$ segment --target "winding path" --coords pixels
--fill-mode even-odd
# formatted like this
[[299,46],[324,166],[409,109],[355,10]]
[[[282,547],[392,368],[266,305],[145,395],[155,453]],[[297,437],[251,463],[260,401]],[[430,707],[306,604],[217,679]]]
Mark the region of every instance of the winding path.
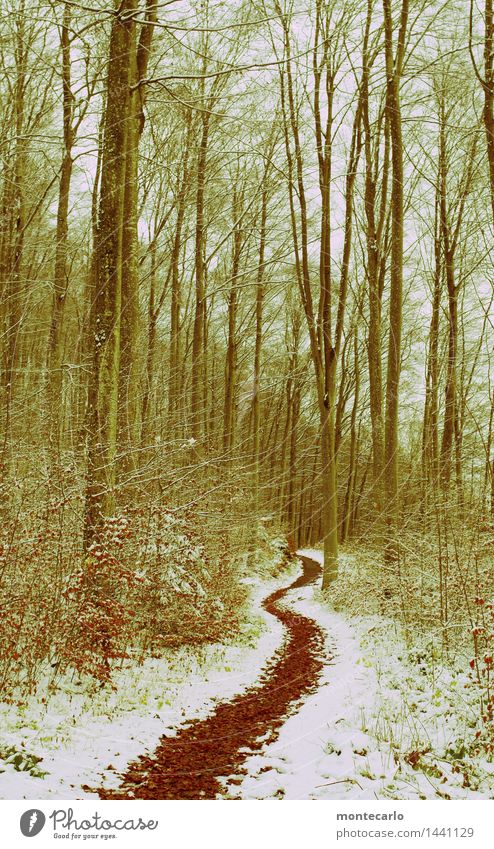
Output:
[[[262,673],[257,684],[228,702],[221,703],[208,718],[192,721],[172,737],[163,736],[153,755],[143,755],[129,767],[118,790],[98,789],[100,799],[213,799],[224,796],[224,782],[230,776],[239,776],[247,771],[241,766],[249,756],[277,738],[279,728],[307,695],[316,690],[322,668],[329,658],[323,656],[325,645],[324,633],[317,623],[279,603],[289,590],[314,582],[320,570],[318,562],[300,555],[304,568],[303,574],[289,586],[276,591],[263,601],[264,608],[283,623],[287,632],[286,638]],[[229,778],[229,784],[240,783],[240,778]]]

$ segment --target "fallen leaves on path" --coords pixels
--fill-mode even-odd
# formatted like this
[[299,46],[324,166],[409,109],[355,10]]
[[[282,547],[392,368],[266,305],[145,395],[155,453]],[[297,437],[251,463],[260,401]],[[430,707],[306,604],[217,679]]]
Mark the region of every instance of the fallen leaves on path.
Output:
[[100,799],[214,799],[224,794],[223,783],[230,775],[229,784],[239,783],[238,775],[245,774],[242,764],[249,756],[274,740],[280,727],[306,696],[317,689],[320,673],[327,658],[323,658],[324,646],[324,633],[316,622],[285,607],[280,602],[288,590],[311,583],[318,573],[319,565],[308,558],[301,558],[304,565],[304,574],[288,587],[277,590],[264,601],[263,606],[283,623],[287,630],[287,638],[265,669],[256,685],[232,700],[220,704],[209,718],[192,721],[173,737],[162,737],[153,755],[144,755],[130,765],[118,790],[98,789]]

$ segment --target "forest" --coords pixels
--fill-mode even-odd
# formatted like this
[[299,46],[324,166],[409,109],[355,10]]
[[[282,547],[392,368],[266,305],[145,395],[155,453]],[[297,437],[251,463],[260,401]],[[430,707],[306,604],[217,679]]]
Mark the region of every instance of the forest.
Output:
[[[141,742],[105,750],[98,773],[73,772],[46,793],[122,798],[198,798],[394,798],[494,798],[494,17],[491,0],[0,0],[0,692],[0,798],[43,798],[51,761],[85,717],[102,716],[130,733],[134,709],[144,718]],[[271,677],[258,692],[255,721],[269,738],[239,738],[238,745],[267,757],[274,739],[297,720],[295,699],[306,699],[318,730],[327,720],[329,731],[313,760],[327,785],[301,778],[293,755],[292,784],[282,785],[275,765],[253,777],[250,764],[231,751],[179,788],[168,778],[135,778],[150,765],[140,754],[159,743],[174,769],[188,763],[182,747],[167,749],[159,710],[172,711],[165,723],[204,722],[207,739],[250,716],[233,679],[187,703],[186,685],[219,671],[245,676],[252,689],[264,668]],[[283,702],[279,689],[303,667],[305,678]],[[103,762],[117,764],[108,769],[126,777],[100,787]],[[342,674],[339,698],[330,692],[338,668]],[[351,723],[342,744],[336,719]],[[288,607],[277,603],[291,581]],[[218,777],[233,776],[227,790]]]

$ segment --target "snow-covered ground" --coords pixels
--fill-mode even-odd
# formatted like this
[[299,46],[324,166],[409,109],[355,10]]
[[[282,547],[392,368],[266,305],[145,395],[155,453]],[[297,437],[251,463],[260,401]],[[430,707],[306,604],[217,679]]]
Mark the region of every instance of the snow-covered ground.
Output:
[[[314,600],[319,592],[310,586],[291,591],[286,598],[293,609],[317,621],[327,632],[328,662],[324,670],[321,686],[283,726],[278,739],[259,754],[255,754],[243,764],[248,772],[240,785],[230,786],[230,795],[247,799],[347,799],[494,798],[494,765],[479,758],[470,761],[461,750],[464,739],[472,740],[475,717],[465,697],[468,676],[435,669],[435,685],[424,672],[424,666],[409,662],[407,649],[394,622],[379,616],[350,618]],[[301,553],[322,562],[322,552],[307,550]],[[455,762],[464,764],[459,771],[454,771]]]
[[[225,795],[245,799],[339,799],[494,798],[494,769],[486,759],[468,757],[463,744],[474,737],[477,717],[465,674],[431,665],[410,655],[396,623],[382,616],[355,616],[331,610],[315,585],[291,590],[285,600],[297,611],[317,621],[327,634],[327,660],[319,687],[282,726],[278,739],[242,764],[248,771],[239,784],[225,784]],[[147,660],[142,666],[130,666],[116,675],[114,692],[105,687],[96,693],[78,693],[76,684],[69,682],[46,702],[42,686],[23,708],[0,705],[0,797],[6,799],[93,798],[88,788],[116,787],[127,764],[145,751],[152,751],[163,734],[173,734],[187,720],[208,716],[219,701],[230,699],[255,683],[262,668],[284,640],[284,627],[259,604],[273,589],[289,584],[290,574],[285,573],[274,581],[252,582],[252,622],[236,646],[212,645],[198,653],[187,649],[170,651],[164,658]],[[1,759],[10,746],[15,764]],[[305,550],[306,555],[322,561],[321,552]]]
[[[82,785],[92,788],[119,786],[118,776],[128,763],[147,750],[153,750],[163,734],[171,735],[187,720],[205,717],[213,711],[217,702],[230,699],[254,684],[263,666],[280,645],[284,637],[284,627],[263,609],[260,602],[268,593],[290,582],[290,573],[284,572],[278,579],[267,582],[252,581],[252,609],[256,614],[237,645],[211,645],[201,650],[170,650],[163,658],[146,660],[143,665],[131,666],[114,675],[115,690],[103,689],[95,693],[78,693],[76,685],[67,680],[59,691],[45,702],[46,693],[42,685],[24,708],[5,704],[0,704],[0,799],[47,799],[94,798],[93,794],[81,789]],[[17,763],[6,763],[1,756],[11,749],[17,752],[13,756]],[[38,763],[32,761],[31,755],[43,759]],[[23,760],[18,755],[25,752]]]

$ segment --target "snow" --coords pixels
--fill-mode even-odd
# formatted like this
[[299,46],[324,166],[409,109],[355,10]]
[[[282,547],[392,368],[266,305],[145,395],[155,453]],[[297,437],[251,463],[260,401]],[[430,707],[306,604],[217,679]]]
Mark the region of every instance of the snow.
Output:
[[25,707],[0,704],[0,754],[10,747],[43,758],[37,767],[44,777],[37,777],[26,771],[19,771],[0,757],[0,799],[74,799],[95,798],[93,793],[81,789],[82,784],[90,788],[119,786],[118,774],[125,770],[127,764],[145,751],[153,751],[163,734],[172,735],[187,720],[206,717],[213,711],[217,702],[230,699],[254,684],[263,666],[279,647],[284,638],[285,628],[263,609],[260,602],[265,596],[290,580],[290,574],[286,572],[271,582],[250,580],[252,620],[243,630],[248,632],[235,645],[211,644],[200,651],[188,649],[170,650],[162,658],[146,660],[142,665],[132,665],[115,674],[115,691],[104,688],[95,693],[79,692],[73,682],[65,680],[63,688],[44,703],[46,686],[40,685],[37,695],[30,699]]
[[[227,784],[231,776],[224,779],[224,796],[244,799],[293,799],[350,800],[443,798],[460,799],[494,798],[493,763],[458,752],[474,737],[478,711],[464,672],[415,662],[396,622],[380,615],[354,616],[332,609],[315,585],[290,590],[285,599],[294,610],[318,622],[326,634],[326,657],[319,688],[283,723],[277,739],[244,761],[239,783]],[[261,670],[284,640],[284,626],[261,607],[260,601],[276,588],[289,584],[288,573],[268,582],[246,577],[244,583],[250,587],[252,618],[235,645],[211,645],[199,652],[189,649],[171,650],[163,657],[123,669],[117,675],[115,692],[105,688],[95,693],[78,693],[76,685],[70,681],[44,704],[42,687],[23,709],[10,704],[0,706],[0,753],[9,747],[43,758],[29,774],[0,759],[0,799],[52,799],[95,798],[88,788],[116,787],[127,764],[145,751],[152,751],[163,734],[173,735],[185,721],[210,715],[218,701],[230,699],[255,683]],[[323,562],[320,551],[306,550],[299,553]]]
[[[350,618],[313,599],[317,592],[313,585],[290,591],[286,597],[291,608],[318,622],[327,633],[327,661],[318,691],[308,697],[300,709],[284,723],[277,740],[247,760],[243,766],[248,771],[241,784],[225,788],[233,796],[244,799],[322,799],[345,800],[443,798],[462,799],[494,798],[494,777],[492,765],[480,759],[467,764],[471,787],[464,787],[463,772],[452,772],[452,757],[445,757],[446,750],[474,732],[467,725],[469,718],[464,688],[466,678],[443,669],[440,689],[427,683],[422,670],[407,662],[407,649],[395,623],[381,616]],[[432,751],[421,757],[419,769],[414,769],[404,756],[428,748]],[[323,562],[322,553],[316,550],[304,550],[299,553]]]

